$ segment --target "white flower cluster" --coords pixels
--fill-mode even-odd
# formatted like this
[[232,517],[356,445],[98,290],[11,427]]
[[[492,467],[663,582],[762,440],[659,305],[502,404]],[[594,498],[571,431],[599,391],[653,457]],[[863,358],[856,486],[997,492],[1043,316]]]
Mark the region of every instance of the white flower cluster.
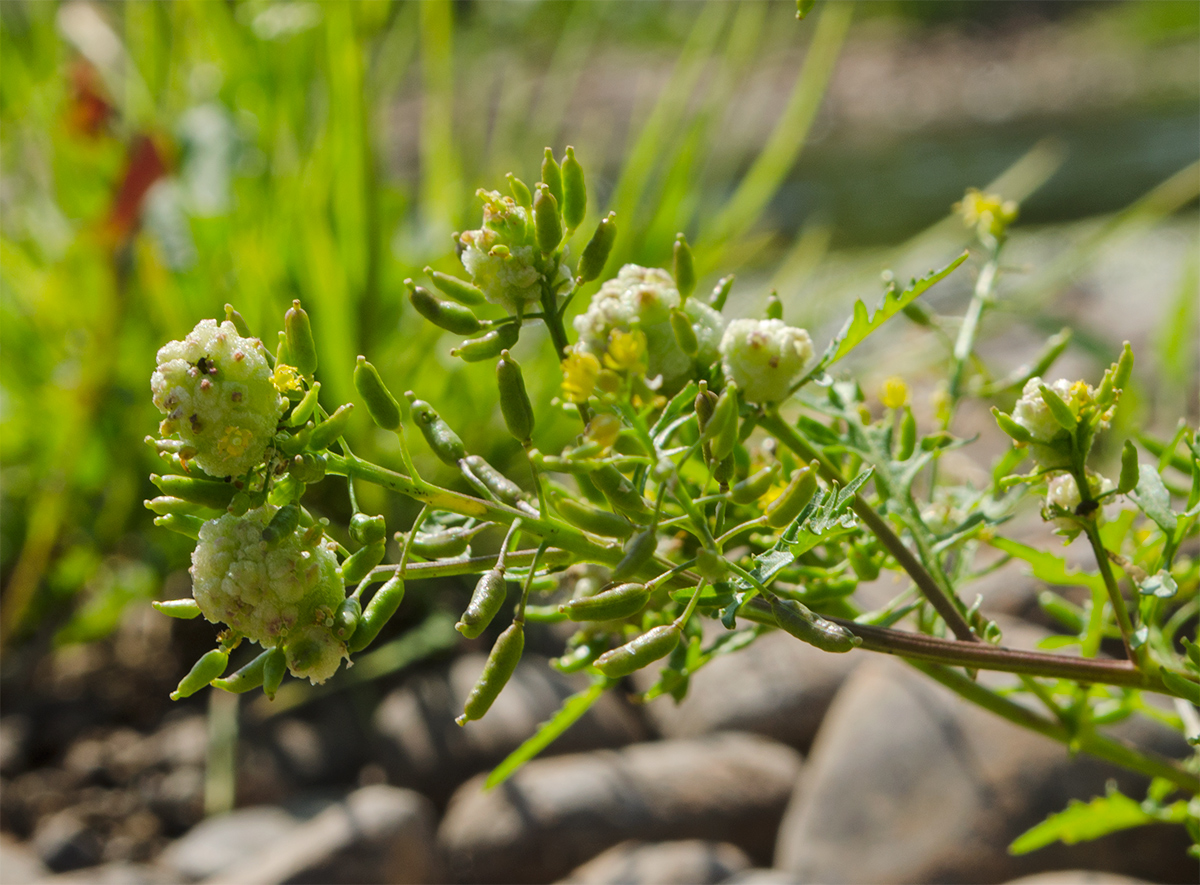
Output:
[[[1062,473],[1052,477],[1048,484],[1046,504],[1047,508],[1057,507],[1072,512],[1083,502],[1075,477],[1068,473]],[[1088,484],[1093,498],[1110,491],[1114,488],[1114,484],[1107,478],[1095,473],[1089,473],[1087,477]],[[1066,517],[1057,517],[1052,520],[1057,528],[1064,532],[1075,532],[1079,527],[1075,521]]]
[[271,546],[261,536],[277,508],[268,505],[239,516],[227,514],[203,524],[192,558],[193,595],[207,621],[224,624],[266,648],[282,646],[292,675],[318,683],[330,678],[346,655],[346,646],[331,633],[332,615],[346,596],[332,541],[305,544],[302,533],[294,532]]
[[[578,346],[601,359],[607,350],[610,336],[614,330],[629,332],[636,326],[645,334],[647,346],[647,377],[662,375],[663,389],[668,392],[678,389],[692,374],[693,359],[680,348],[670,324],[670,310],[680,306],[680,296],[671,275],[664,270],[627,264],[594,295],[586,312],[574,319],[574,326],[580,337]],[[692,324],[700,346],[695,360],[705,365],[716,360],[724,321],[719,313],[692,297],[683,307]]]
[[157,352],[157,367],[150,379],[154,403],[168,417],[159,424],[162,437],[176,434],[195,451],[194,461],[211,476],[240,475],[260,463],[287,403],[275,387],[262,342],[239,336],[232,321],[203,320],[181,341],[171,341]]
[[736,382],[748,402],[761,403],[777,402],[786,398],[791,387],[813,355],[812,341],[806,330],[788,326],[781,320],[736,319],[730,322],[720,343],[720,352],[726,377]]

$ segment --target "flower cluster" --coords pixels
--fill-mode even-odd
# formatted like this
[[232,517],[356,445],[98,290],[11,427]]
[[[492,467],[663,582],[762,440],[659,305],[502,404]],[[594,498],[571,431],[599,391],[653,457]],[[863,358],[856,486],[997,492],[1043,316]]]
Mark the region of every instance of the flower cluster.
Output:
[[720,342],[720,352],[725,375],[737,383],[748,402],[771,403],[787,398],[791,387],[813,355],[813,345],[806,330],[790,327],[781,320],[736,319],[730,322]]
[[961,215],[966,226],[975,229],[981,239],[999,239],[1004,235],[1007,229],[1018,217],[1018,204],[1012,200],[1006,200],[996,194],[985,193],[971,187],[966,192],[961,202],[954,207]]
[[[1089,514],[1079,514],[1077,509],[1083,501],[1075,477],[1068,473],[1062,473],[1052,477],[1048,483],[1046,503],[1046,511],[1052,515],[1056,509],[1081,516]],[[1087,478],[1091,498],[1094,500],[1100,495],[1113,490],[1114,484],[1107,478],[1089,471]],[[1075,519],[1064,516],[1053,517],[1052,521],[1060,532],[1070,534],[1078,531],[1079,526]]]

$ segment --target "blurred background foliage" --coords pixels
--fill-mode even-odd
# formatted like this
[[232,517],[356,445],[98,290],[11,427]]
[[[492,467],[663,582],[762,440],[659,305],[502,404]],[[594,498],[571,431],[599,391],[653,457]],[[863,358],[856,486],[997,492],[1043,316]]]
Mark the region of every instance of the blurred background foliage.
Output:
[[[397,392],[411,388],[436,405],[473,450],[524,479],[516,444],[498,431],[491,364],[462,365],[448,355],[455,341],[410,312],[402,281],[424,268],[457,269],[450,233],[479,224],[475,187],[502,188],[506,171],[536,181],[543,146],[574,144],[589,174],[589,216],[581,240],[608,208],[617,210],[621,234],[611,262],[666,263],[675,231],[686,231],[708,278],[736,270],[735,308],[755,313],[777,287],[791,322],[821,330],[838,323],[855,297],[876,298],[882,272],[917,273],[966,246],[969,233],[947,213],[966,187],[989,184],[1024,203],[999,323],[1046,334],[1073,320],[1082,357],[1107,362],[1123,332],[1069,311],[1072,286],[1117,243],[1156,224],[1176,237],[1151,284],[1161,293],[1146,363],[1156,375],[1131,413],[1149,424],[1195,414],[1196,246],[1200,6],[1186,2],[827,2],[801,24],[787,2],[215,2],[179,0],[169,3],[0,3],[0,567],[5,641],[83,642],[107,634],[127,604],[162,593],[164,576],[187,566],[190,543],[153,526],[140,501],[155,494],[145,477],[164,466],[142,442],[159,419],[147,393],[156,348],[232,303],[271,348],[292,298],[301,298],[317,329],[325,407],[355,398],[350,379],[356,353],[367,354]],[[533,394],[549,401],[561,376],[534,329],[518,347]],[[358,448],[385,464],[399,461],[395,440],[374,432],[363,409],[349,435]],[[315,506],[338,523],[349,511],[343,487],[318,485]],[[402,527],[408,505],[364,488],[361,503]],[[578,429],[568,417],[541,425],[536,444],[553,451]],[[937,295],[951,303],[971,286],[966,275]],[[915,373],[938,357],[927,351],[904,368]],[[419,464],[452,484],[432,457]]]

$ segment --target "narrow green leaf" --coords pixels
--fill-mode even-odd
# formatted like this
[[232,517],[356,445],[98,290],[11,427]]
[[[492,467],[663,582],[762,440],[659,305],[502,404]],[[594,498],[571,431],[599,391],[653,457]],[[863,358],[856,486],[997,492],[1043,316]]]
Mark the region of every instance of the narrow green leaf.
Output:
[[1034,577],[1049,584],[1060,586],[1081,586],[1103,591],[1105,586],[1099,573],[1080,571],[1069,567],[1063,557],[1033,548],[1019,542],[998,536],[988,541],[991,545],[1004,552],[1027,563]]
[[1009,854],[1022,855],[1059,841],[1069,845],[1096,839],[1112,832],[1157,822],[1157,818],[1147,812],[1134,800],[1114,790],[1106,796],[1096,798],[1087,803],[1073,799],[1065,810],[1055,813],[1020,836],[1009,846]]
[[1175,531],[1177,524],[1177,516],[1170,508],[1170,495],[1157,471],[1152,466],[1144,465],[1139,469],[1139,477],[1135,492],[1131,496],[1139,508],[1166,533],[1170,535]]
[[1187,700],[1195,705],[1200,705],[1200,684],[1180,674],[1166,668],[1161,668],[1160,675],[1164,684],[1176,695]]

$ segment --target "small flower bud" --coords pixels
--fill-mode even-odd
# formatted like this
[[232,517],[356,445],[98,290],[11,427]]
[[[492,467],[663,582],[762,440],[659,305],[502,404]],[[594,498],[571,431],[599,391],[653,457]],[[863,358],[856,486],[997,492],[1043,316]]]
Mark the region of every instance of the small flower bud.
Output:
[[178,700],[191,696],[221,676],[228,665],[228,652],[221,649],[215,649],[203,655],[181,681],[175,691],[170,694],[171,700]]
[[736,277],[731,274],[719,279],[710,296],[709,304],[715,311],[722,311]]
[[765,312],[766,319],[782,320],[783,312],[783,305],[775,290],[771,290],[768,296]]
[[305,393],[301,399],[292,409],[287,421],[288,426],[294,427],[303,426],[313,414],[318,404],[319,394],[321,386],[320,382],[314,382]]
[[385,518],[381,515],[370,515],[360,512],[354,514],[350,520],[349,531],[351,538],[360,544],[369,544],[384,540],[386,536],[386,527]]
[[518,205],[526,209],[532,208],[532,194],[528,186],[511,172],[506,174],[506,180],[508,181],[511,194]]
[[564,199],[562,173],[561,168],[555,159],[551,148],[547,147],[544,152],[543,162],[541,168],[541,180],[555,200],[556,205],[560,205]]
[[680,308],[672,308],[670,314],[670,321],[676,342],[684,353],[691,357],[695,357],[699,351],[699,342],[689,317]]
[[241,337],[249,339],[253,338],[245,321],[241,314],[230,304],[226,303],[224,308],[227,321],[232,322],[238,333]]

